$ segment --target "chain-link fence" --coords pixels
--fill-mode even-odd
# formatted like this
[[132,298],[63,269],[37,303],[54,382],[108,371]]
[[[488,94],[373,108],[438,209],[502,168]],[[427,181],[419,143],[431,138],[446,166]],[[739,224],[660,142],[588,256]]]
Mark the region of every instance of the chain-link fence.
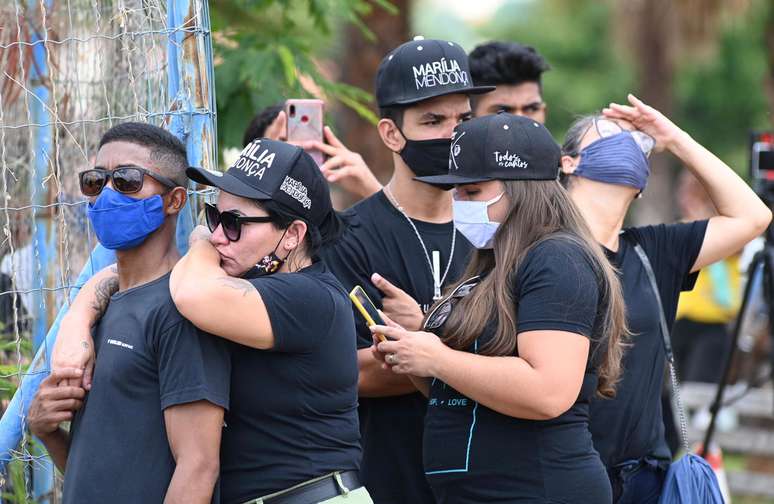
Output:
[[[192,0],[7,0],[0,2],[0,225],[0,393],[4,415],[0,437],[8,437],[12,417],[19,418],[21,443],[7,458],[3,499],[10,502],[51,501],[56,499],[50,463],[28,438],[23,427],[26,408],[40,380],[27,382],[32,374],[45,375],[51,342],[46,336],[61,308],[65,305],[97,242],[86,218],[86,202],[78,190],[77,173],[93,164],[101,135],[111,126],[131,119],[166,126],[187,141],[192,164],[211,167],[214,153],[214,101],[211,76],[212,68],[206,2]],[[24,401],[10,400],[20,386],[28,386]],[[40,346],[42,354],[33,363],[33,352]],[[88,267],[80,277],[89,277]]]

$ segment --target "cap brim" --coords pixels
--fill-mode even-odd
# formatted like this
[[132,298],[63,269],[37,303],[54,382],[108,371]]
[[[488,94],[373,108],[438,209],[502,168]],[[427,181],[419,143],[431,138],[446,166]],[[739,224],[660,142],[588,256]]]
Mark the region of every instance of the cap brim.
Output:
[[271,200],[271,195],[250,186],[228,173],[224,173],[207,170],[200,168],[190,167],[185,171],[188,178],[200,184],[215,187],[230,194],[250,199],[259,200]]
[[428,100],[442,96],[445,96],[453,94],[475,95],[488,93],[496,89],[496,86],[470,86],[472,87],[454,89],[448,90],[431,96],[418,98],[414,98],[403,100],[399,100],[389,104],[390,105],[379,105],[381,106],[408,105]]
[[461,185],[481,182],[493,180],[491,177],[484,176],[480,177],[467,177],[456,175],[448,174],[446,175],[442,175],[419,177],[415,177],[414,180],[420,181],[432,185],[441,187],[445,186],[447,187],[457,185]]

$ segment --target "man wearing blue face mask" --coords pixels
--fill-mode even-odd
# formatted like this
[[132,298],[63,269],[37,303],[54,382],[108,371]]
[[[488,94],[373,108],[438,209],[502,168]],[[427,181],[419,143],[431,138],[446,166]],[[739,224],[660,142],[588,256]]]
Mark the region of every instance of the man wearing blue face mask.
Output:
[[[30,429],[41,439],[64,474],[64,503],[210,502],[219,471],[219,452],[224,409],[228,407],[230,363],[224,342],[198,330],[176,310],[169,293],[170,272],[180,256],[175,244],[176,218],[186,202],[186,153],[183,144],[162,128],[140,123],[124,123],[111,128],[101,139],[95,167],[79,173],[81,192],[91,199],[87,213],[100,244],[116,252],[117,264],[96,274],[81,290],[62,323],[52,362],[54,377],[67,373],[67,368],[81,368],[97,356],[92,377],[84,376],[83,386],[88,392],[80,410],[75,414],[69,434],[58,426],[79,403],[62,396],[81,385],[80,379],[57,387],[56,379],[44,381],[30,409]],[[74,339],[83,342],[81,355],[61,355],[61,348]],[[94,352],[85,336],[94,327]]]
[[[660,400],[667,355],[661,329],[661,313],[669,330],[673,324],[680,292],[692,289],[700,269],[740,250],[743,245],[765,230],[771,219],[771,212],[735,172],[658,111],[629,94],[630,105],[611,104],[602,115],[580,118],[568,131],[563,148],[562,167],[565,184],[598,242],[604,246],[608,258],[619,271],[631,337],[622,365],[624,372],[614,399],[592,401],[590,426],[595,446],[608,470],[616,504],[657,503],[671,455],[665,440]],[[696,176],[710,196],[719,215],[709,219],[683,223],[622,229],[629,206],[645,189],[650,171],[648,157],[651,150],[668,149]],[[650,264],[656,289],[652,288],[651,277],[641,252]]]

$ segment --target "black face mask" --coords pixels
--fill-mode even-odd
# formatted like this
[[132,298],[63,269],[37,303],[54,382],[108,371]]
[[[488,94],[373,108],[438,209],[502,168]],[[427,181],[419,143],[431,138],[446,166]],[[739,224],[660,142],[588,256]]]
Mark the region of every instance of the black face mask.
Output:
[[277,248],[286,234],[284,232],[282,236],[272,252],[264,257],[252,268],[242,275],[242,278],[251,279],[272,274],[279,270],[285,262],[288,256],[284,259],[280,258],[276,253]]
[[441,175],[446,175],[449,171],[449,159],[451,147],[451,138],[423,140],[411,140],[407,138],[403,132],[399,129],[406,142],[404,147],[399,154],[403,160],[414,173],[418,177]]

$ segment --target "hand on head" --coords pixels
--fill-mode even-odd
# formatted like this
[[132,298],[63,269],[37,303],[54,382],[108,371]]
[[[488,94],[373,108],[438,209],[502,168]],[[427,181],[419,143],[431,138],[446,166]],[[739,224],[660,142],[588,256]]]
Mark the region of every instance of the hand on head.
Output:
[[665,149],[671,149],[678,137],[684,132],[662,113],[638,99],[632,94],[628,94],[628,100],[631,105],[624,105],[612,103],[601,111],[606,118],[624,120],[629,122],[637,129],[651,136],[656,142],[654,150],[659,152]]

